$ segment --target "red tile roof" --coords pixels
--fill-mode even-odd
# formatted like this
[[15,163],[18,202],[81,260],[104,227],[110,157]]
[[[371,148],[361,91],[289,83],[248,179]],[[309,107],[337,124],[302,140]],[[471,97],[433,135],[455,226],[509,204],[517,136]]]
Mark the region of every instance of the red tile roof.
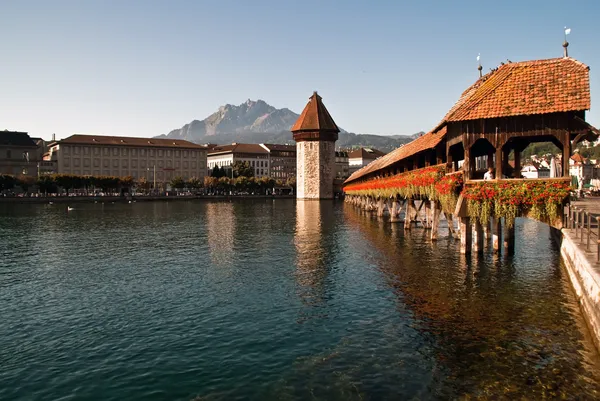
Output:
[[385,155],[386,153],[378,150],[374,148],[362,148],[351,151],[348,155],[349,158],[355,158],[370,159],[374,160]]
[[259,154],[269,154],[268,150],[257,144],[234,143],[230,145],[222,145],[216,146],[209,150],[208,154],[211,155],[222,153],[236,153]]
[[325,107],[320,96],[315,91],[310,98],[308,103],[305,107],[300,116],[291,129],[292,132],[303,131],[326,131],[339,132],[339,129],[326,108]]
[[263,146],[267,148],[271,151],[287,151],[294,152],[296,151],[296,147],[295,145],[275,144],[270,144],[264,143]]
[[463,93],[458,101],[445,116],[441,124],[451,121],[462,121],[483,118],[489,118],[585,110],[590,110],[590,98],[589,67],[582,63],[571,58],[561,58],[510,63],[501,65],[498,69],[483,76]]
[[159,138],[149,138],[129,137],[94,135],[76,134],[56,142],[58,143],[71,144],[94,145],[142,146],[145,147],[160,147],[183,148],[206,149],[206,147],[201,145],[195,144],[191,142],[183,140]]
[[445,127],[435,132],[430,132],[419,137],[409,143],[402,146],[374,161],[352,174],[345,182],[346,183],[356,180],[371,173],[388,167],[395,163],[419,153],[428,150],[435,148],[444,138],[446,134],[446,127]]

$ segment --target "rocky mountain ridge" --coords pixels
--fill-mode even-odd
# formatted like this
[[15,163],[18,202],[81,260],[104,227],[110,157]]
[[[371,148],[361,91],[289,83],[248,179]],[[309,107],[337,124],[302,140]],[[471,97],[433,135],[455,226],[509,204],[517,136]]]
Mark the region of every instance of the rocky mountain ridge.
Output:
[[[290,129],[300,115],[286,108],[278,109],[259,99],[255,101],[249,99],[238,106],[229,104],[222,106],[215,112],[203,120],[194,120],[180,128],[172,130],[168,134],[159,136],[165,138],[182,139],[201,144],[208,143],[222,144],[235,142],[256,143],[294,143]],[[361,146],[370,146],[386,151],[390,151],[412,140],[417,134],[411,136],[401,135],[386,136],[378,135],[349,133],[340,128],[340,135],[335,147],[342,148],[349,148]]]

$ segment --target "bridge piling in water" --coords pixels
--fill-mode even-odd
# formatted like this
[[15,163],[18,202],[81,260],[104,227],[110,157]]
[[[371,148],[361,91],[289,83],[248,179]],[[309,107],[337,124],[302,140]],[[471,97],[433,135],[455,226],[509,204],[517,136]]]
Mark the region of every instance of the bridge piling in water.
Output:
[[514,224],[510,227],[509,228],[507,224],[505,224],[504,229],[503,248],[506,255],[510,254],[514,254],[515,244],[515,231]]
[[502,227],[501,220],[502,219],[494,217],[492,223],[492,243],[493,251],[496,252],[496,253],[500,251],[500,240],[502,231]]
[[392,205],[390,215],[390,222],[396,222],[400,221],[399,216],[399,203],[397,197],[394,197],[392,201]]
[[460,233],[461,243],[460,250],[461,254],[467,254],[471,253],[472,245],[472,225],[469,217],[460,217]]
[[385,206],[383,198],[379,198],[377,201],[377,216],[379,217],[383,217],[384,213]]
[[437,240],[438,236],[438,232],[440,216],[441,211],[437,201],[433,200],[429,202],[431,203],[429,208],[425,210],[430,210],[432,219],[431,222],[431,233],[430,237],[432,241]]
[[479,220],[477,220],[474,225],[475,230],[474,231],[474,248],[475,252],[479,253],[483,253],[484,247],[484,237],[483,226]]
[[408,198],[405,203],[406,203],[405,213],[404,224],[404,229],[406,230],[410,230],[411,228],[411,220],[413,213],[414,201],[410,198]]
[[455,237],[456,235],[456,233],[454,225],[453,215],[449,213],[444,212],[445,217],[447,222],[449,232],[449,236],[451,237]]

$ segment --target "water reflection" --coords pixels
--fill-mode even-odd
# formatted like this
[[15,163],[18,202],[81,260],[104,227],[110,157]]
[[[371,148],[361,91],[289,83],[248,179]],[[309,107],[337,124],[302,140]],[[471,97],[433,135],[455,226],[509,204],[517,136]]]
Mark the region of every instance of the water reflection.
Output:
[[214,202],[206,204],[206,226],[208,247],[212,264],[217,267],[231,267],[233,263],[233,254],[236,226],[236,217],[233,204],[225,202]]
[[[306,306],[317,306],[325,301],[325,282],[330,266],[327,261],[333,257],[330,241],[325,235],[326,227],[330,227],[333,216],[333,207],[331,202],[325,201],[306,201],[298,200],[296,204],[296,227],[294,241],[296,252],[296,270],[295,275],[298,286],[297,292],[299,297]],[[310,310],[304,312],[309,314],[318,312]]]
[[[597,396],[600,362],[580,317],[577,304],[564,271],[560,267],[558,249],[548,239],[548,227],[530,220],[517,222],[517,253],[513,258],[504,259],[492,254],[465,256],[458,253],[454,240],[442,239],[432,248],[420,239],[419,229],[409,234],[356,213],[352,207],[345,207],[345,217],[381,255],[379,267],[396,293],[401,309],[408,307],[414,314],[416,327],[431,346],[438,365],[436,371],[442,373],[434,381],[433,393],[446,397],[453,397],[459,394],[481,397],[502,394],[509,397],[528,393],[532,398],[567,397],[574,395]],[[586,356],[581,359],[571,357],[578,352]],[[420,263],[420,258],[426,259],[428,263]]]

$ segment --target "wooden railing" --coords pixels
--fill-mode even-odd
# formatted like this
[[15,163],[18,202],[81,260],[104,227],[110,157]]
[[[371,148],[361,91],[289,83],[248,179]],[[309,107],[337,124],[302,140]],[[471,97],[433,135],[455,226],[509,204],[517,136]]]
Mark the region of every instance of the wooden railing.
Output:
[[575,238],[580,240],[580,244],[585,246],[585,250],[588,252],[593,252],[591,249],[592,237],[595,237],[594,244],[595,242],[596,262],[600,263],[600,216],[593,216],[590,212],[580,208],[568,206],[568,209],[565,218],[564,226],[570,230],[574,230]]

